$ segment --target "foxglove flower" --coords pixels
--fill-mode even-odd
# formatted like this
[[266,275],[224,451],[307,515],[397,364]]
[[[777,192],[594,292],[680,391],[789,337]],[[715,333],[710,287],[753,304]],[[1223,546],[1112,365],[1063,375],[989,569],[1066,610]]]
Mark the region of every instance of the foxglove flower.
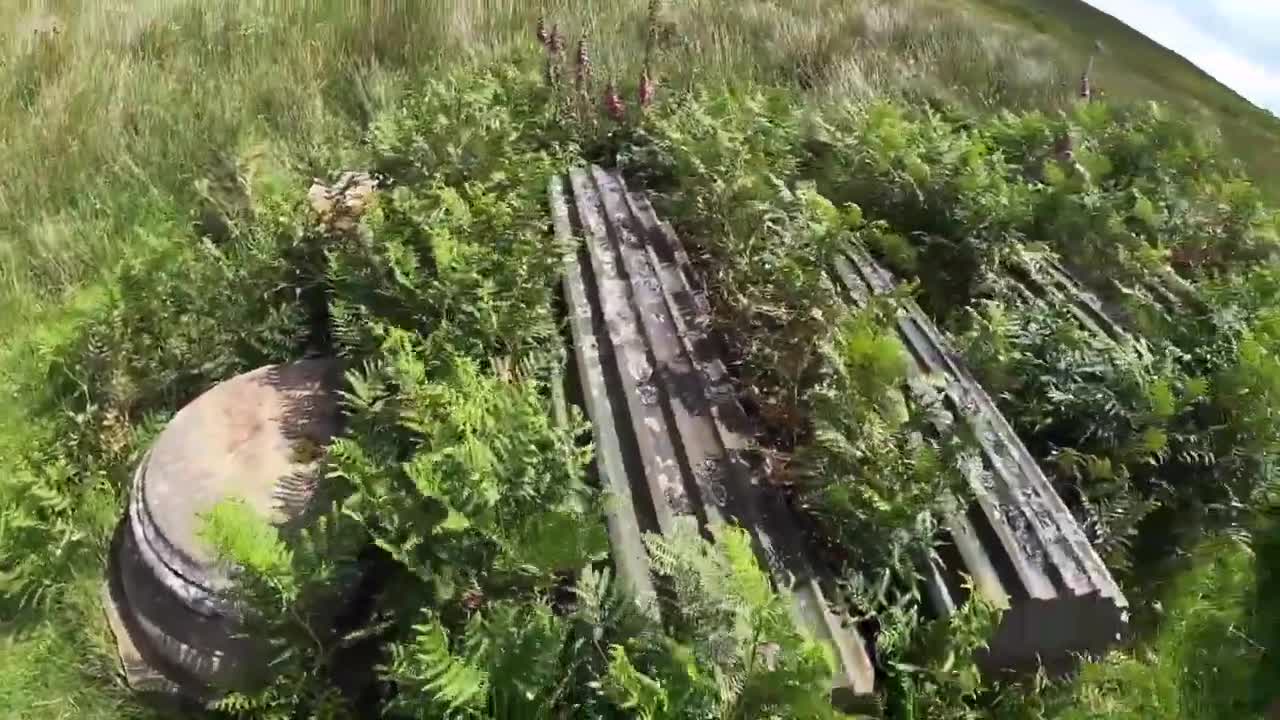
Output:
[[639,105],[642,107],[647,107],[652,103],[656,90],[656,84],[650,76],[647,68],[642,70],[639,85]]
[[625,119],[625,106],[618,94],[614,84],[611,80],[607,86],[605,93],[604,104],[607,114],[614,120],[620,122]]

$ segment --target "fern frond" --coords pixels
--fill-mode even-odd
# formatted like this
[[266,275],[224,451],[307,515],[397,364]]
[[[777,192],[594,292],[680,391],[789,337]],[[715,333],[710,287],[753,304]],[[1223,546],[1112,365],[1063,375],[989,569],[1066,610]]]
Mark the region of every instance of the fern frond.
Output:
[[426,622],[414,626],[414,637],[410,643],[392,645],[390,666],[383,671],[401,687],[402,696],[396,700],[396,706],[411,710],[416,705],[439,708],[443,711],[453,713],[464,710],[477,712],[484,707],[489,691],[489,674],[466,658],[454,655],[450,647],[448,633],[438,620],[429,617]]

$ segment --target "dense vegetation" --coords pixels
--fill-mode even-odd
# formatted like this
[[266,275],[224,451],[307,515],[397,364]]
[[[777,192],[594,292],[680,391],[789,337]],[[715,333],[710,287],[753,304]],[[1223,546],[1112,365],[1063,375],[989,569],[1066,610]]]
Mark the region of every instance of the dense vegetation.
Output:
[[[775,427],[765,438],[783,457],[784,473],[852,554],[870,556],[851,583],[864,610],[877,607],[862,589],[909,562],[913,543],[929,542],[932,513],[945,505],[946,470],[965,471],[964,448],[945,436],[920,446],[918,438],[934,403],[917,388],[901,406],[902,350],[874,312],[839,322],[841,307],[823,268],[841,242],[862,242],[904,277],[919,277],[922,303],[950,327],[984,380],[1115,568],[1142,567],[1126,576],[1131,593],[1149,596],[1184,559],[1179,553],[1208,531],[1246,539],[1258,509],[1269,508],[1275,480],[1268,469],[1278,448],[1269,400],[1276,366],[1267,331],[1277,215],[1245,179],[1216,164],[1213,148],[1185,124],[1152,108],[1121,110],[1093,104],[1058,118],[1033,113],[977,119],[965,114],[912,113],[892,104],[841,106],[815,115],[778,99],[683,107],[662,130],[656,162],[681,189],[671,193],[686,236],[698,239],[726,336],[742,338],[741,385]],[[1122,343],[1087,332],[1060,302],[1028,301],[1015,291],[1012,271],[1028,248],[1060,254],[1131,320],[1137,339]],[[1163,276],[1171,260],[1200,298],[1172,316],[1139,281]],[[1053,153],[1058,138],[1068,131],[1078,137],[1072,162]],[[1105,706],[1113,701],[1087,686],[1081,695]],[[955,704],[939,704],[920,715],[933,718]]]
[[[313,39],[300,30],[325,8],[271,14],[179,7],[169,22],[97,18],[119,36],[94,60],[132,71],[105,85],[74,74],[90,22],[27,40],[5,87],[6,112],[50,115],[61,123],[14,123],[15,175],[0,182],[6,342],[0,372],[8,404],[0,414],[0,620],[0,707],[17,717],[158,717],[119,686],[96,594],[107,545],[134,464],[172,412],[221,378],[323,347],[347,361],[349,431],[329,452],[330,495],[303,537],[282,537],[234,504],[210,517],[208,538],[241,567],[264,634],[277,642],[279,679],[257,694],[231,696],[212,715],[254,717],[830,717],[824,649],[794,630],[742,537],[729,530],[713,547],[693,534],[650,541],[656,568],[670,579],[677,612],[661,625],[613,586],[582,416],[557,404],[565,361],[555,314],[559,257],[546,216],[546,178],[588,158],[618,164],[649,190],[691,248],[773,473],[811,517],[843,581],[843,601],[872,625],[890,717],[1244,717],[1266,708],[1280,626],[1267,606],[1277,537],[1269,523],[1280,429],[1271,410],[1280,394],[1275,254],[1280,215],[1197,127],[1159,107],[1067,103],[1072,93],[1030,73],[994,81],[943,78],[943,57],[983,58],[975,75],[1035,48],[973,42],[964,14],[873,4],[837,11],[817,2],[790,12],[761,2],[718,13],[700,5],[603,7],[590,37],[591,75],[578,82],[574,41],[552,56],[532,43],[537,9],[512,7],[502,21],[451,6],[452,26],[382,15],[328,25],[324,52],[290,63]],[[972,462],[967,437],[945,431],[935,389],[908,383],[889,301],[853,311],[827,275],[831,258],[853,242],[869,248],[904,278],[917,278],[920,303],[946,327],[1123,579],[1142,621],[1135,648],[1086,666],[1076,681],[1005,687],[981,682],[970,657],[993,613],[977,603],[947,622],[925,618],[912,572]],[[1116,343],[1089,333],[1055,301],[1027,302],[1010,278],[1025,249],[1056,254],[1121,311],[1135,340]],[[350,228],[316,216],[306,188],[354,167],[385,177],[371,205]],[[358,567],[374,568],[361,609],[327,635],[297,612]],[[1189,285],[1175,310],[1147,285],[1169,266]],[[421,78],[440,48],[470,52],[475,63]],[[552,10],[547,22],[572,40],[589,19]],[[948,21],[958,29],[945,45],[916,43],[924,29]],[[203,68],[224,85],[200,90],[177,78]],[[641,66],[661,82],[651,103],[638,97]],[[77,152],[52,153],[59,142],[92,126]],[[172,132],[201,134],[207,146],[162,142]],[[903,59],[927,68],[910,77],[892,71]],[[751,39],[782,24],[784,40]],[[710,76],[681,75],[694,58]],[[483,51],[469,41],[502,30]]]

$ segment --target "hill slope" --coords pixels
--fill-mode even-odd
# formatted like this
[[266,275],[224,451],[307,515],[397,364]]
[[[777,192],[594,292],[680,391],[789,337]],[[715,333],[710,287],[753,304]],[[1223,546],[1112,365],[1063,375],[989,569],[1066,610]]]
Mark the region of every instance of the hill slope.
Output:
[[1232,154],[1242,159],[1254,177],[1274,192],[1280,189],[1280,132],[1280,118],[1258,107],[1173,50],[1163,46],[1123,22],[1081,0],[974,0],[977,7],[1028,33],[1053,39],[1069,62],[1082,71],[1099,41],[1104,49],[1096,55],[1092,81],[1105,95],[1126,100],[1149,98],[1195,114],[1221,129],[1224,142]]

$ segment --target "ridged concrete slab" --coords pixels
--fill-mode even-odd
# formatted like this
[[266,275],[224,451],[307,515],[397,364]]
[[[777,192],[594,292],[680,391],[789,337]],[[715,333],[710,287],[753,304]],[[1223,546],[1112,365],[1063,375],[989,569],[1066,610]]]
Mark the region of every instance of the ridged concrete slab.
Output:
[[[1069,665],[1074,654],[1098,654],[1120,641],[1127,629],[1128,602],[1076,521],[1004,417],[918,306],[910,300],[902,302],[897,328],[913,358],[912,375],[946,378],[945,392],[951,411],[974,432],[986,471],[969,478],[974,501],[970,507],[947,518],[949,542],[938,577],[929,586],[939,611],[947,613],[961,603],[959,574],[969,575],[985,598],[1007,610],[980,661],[987,671],[1028,669],[1042,663],[1052,669]],[[836,263],[835,274],[855,300],[893,291],[894,279],[865,252],[856,247]]]
[[1146,341],[1133,335],[1120,324],[1125,314],[1117,308],[1106,303],[1088,289],[1051,253],[1033,253],[1024,251],[1010,270],[1019,287],[1025,288],[1028,300],[1065,308],[1081,326],[1095,337],[1132,350],[1145,359],[1152,357]]
[[673,231],[658,218],[642,194],[630,192],[617,174],[595,167],[570,173],[568,194],[562,177],[551,181],[550,195],[557,236],[566,244],[565,285],[581,389],[599,446],[603,485],[611,498],[608,520],[617,568],[633,588],[653,592],[641,532],[669,532],[679,518],[693,518],[709,528],[730,523],[745,528],[777,588],[790,598],[795,619],[833,649],[840,665],[833,681],[833,699],[846,706],[864,705],[873,692],[874,672],[863,642],[849,620],[838,616],[825,597],[831,579],[823,577],[807,557],[802,538],[780,492],[758,481],[749,458],[749,425],[707,331],[710,321],[705,296]]

